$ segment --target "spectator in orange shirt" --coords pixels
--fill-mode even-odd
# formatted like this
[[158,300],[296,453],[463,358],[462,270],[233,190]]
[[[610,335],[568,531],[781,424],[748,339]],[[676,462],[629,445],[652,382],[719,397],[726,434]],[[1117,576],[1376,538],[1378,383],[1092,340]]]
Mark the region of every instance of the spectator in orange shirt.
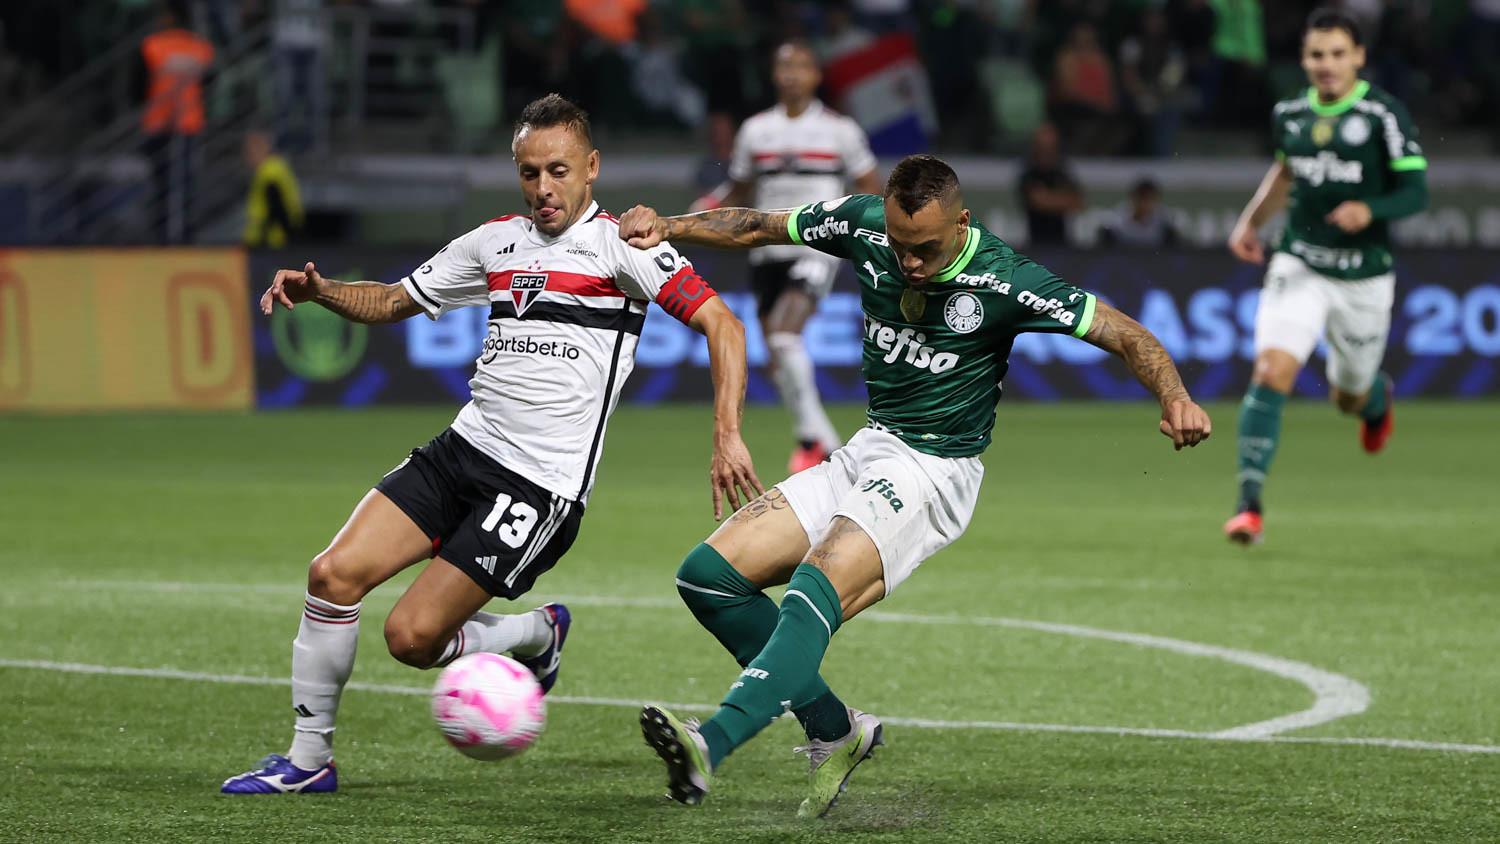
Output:
[[191,240],[192,220],[190,210],[192,179],[193,139],[203,132],[205,120],[201,82],[215,55],[212,45],[205,39],[181,26],[181,9],[174,3],[162,4],[158,29],[141,40],[141,54],[147,76],[147,93],[142,115],[143,149],[151,164],[152,186],[147,202],[149,220],[157,227],[161,242],[178,243]]

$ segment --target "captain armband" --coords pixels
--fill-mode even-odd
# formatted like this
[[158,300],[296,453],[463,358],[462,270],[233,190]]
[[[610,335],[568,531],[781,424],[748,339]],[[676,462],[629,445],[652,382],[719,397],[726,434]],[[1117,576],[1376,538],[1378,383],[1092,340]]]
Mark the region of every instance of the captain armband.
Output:
[[656,302],[670,315],[684,324],[688,324],[698,309],[717,294],[690,266],[682,266],[662,287],[656,298]]

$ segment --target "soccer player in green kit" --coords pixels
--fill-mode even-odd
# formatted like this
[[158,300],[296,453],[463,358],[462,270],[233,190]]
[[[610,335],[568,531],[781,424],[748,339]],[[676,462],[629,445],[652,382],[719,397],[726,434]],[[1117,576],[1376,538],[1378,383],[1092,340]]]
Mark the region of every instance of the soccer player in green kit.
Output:
[[1256,319],[1254,371],[1238,417],[1238,511],[1222,528],[1230,540],[1248,545],[1263,539],[1262,489],[1279,441],[1282,409],[1298,375],[1323,334],[1328,343],[1327,373],[1332,399],[1343,412],[1359,416],[1361,446],[1371,455],[1380,451],[1393,431],[1392,379],[1380,370],[1390,325],[1395,286],[1388,222],[1421,211],[1427,202],[1426,163],[1407,109],[1390,95],[1357,76],[1366,59],[1357,24],[1339,11],[1317,10],[1309,17],[1303,39],[1302,64],[1311,84],[1304,95],[1276,104],[1271,129],[1277,158],[1241,215],[1228,244],[1240,260],[1260,264],[1266,256],[1256,230],[1285,207],[1289,215],[1267,269]]
[[[850,261],[859,280],[864,317],[863,366],[869,393],[868,425],[826,461],[787,479],[742,509],[688,555],[676,574],[679,593],[698,619],[734,656],[744,670],[715,715],[699,726],[655,705],[644,708],[640,721],[647,741],[667,764],[670,796],[688,805],[700,802],[723,758],[788,709],[798,718],[809,738],[810,784],[798,815],[821,816],[833,805],[856,767],[882,739],[878,718],[845,706],[819,677],[819,667],[832,636],[848,620],[888,595],[926,559],[961,535],[972,516],[983,472],[978,456],[989,445],[1008,355],[1017,335],[1030,331],[1068,333],[1118,355],[1161,402],[1160,429],[1179,450],[1209,437],[1210,419],[1191,399],[1166,351],[1142,325],[1046,270],[970,219],[953,169],[932,156],[911,156],[892,169],[884,196],[855,195],[780,211],[729,208],[661,219],[651,208],[635,207],[621,221],[620,237],[644,249],[664,239],[724,248],[800,243]],[[789,586],[779,608],[761,589],[780,583]]]

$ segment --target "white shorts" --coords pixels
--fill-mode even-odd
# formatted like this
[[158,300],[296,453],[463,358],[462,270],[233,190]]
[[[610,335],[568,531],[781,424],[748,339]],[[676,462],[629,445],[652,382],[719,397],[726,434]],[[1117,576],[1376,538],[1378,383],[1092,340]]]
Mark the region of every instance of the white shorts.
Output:
[[868,427],[857,432],[847,444],[832,453],[830,459],[777,484],[804,528],[811,546],[817,544],[835,516],[843,516],[854,522],[872,539],[880,554],[887,596],[926,559],[963,534],[973,513],[984,470],[978,457],[945,458],[918,452],[891,433]]
[[1342,280],[1326,277],[1307,266],[1300,258],[1284,253],[1277,253],[1270,259],[1256,317],[1255,348],[1258,353],[1267,349],[1280,349],[1292,355],[1304,365],[1322,336],[1327,338],[1328,352],[1326,373],[1329,382],[1344,392],[1362,394],[1372,387],[1383,359],[1390,327],[1396,280],[1391,273],[1360,280]]

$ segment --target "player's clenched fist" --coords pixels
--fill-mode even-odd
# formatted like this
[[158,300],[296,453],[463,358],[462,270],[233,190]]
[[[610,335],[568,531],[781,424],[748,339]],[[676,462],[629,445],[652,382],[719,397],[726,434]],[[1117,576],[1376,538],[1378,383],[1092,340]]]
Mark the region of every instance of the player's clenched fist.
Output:
[[323,280],[316,270],[314,262],[308,262],[302,271],[282,269],[278,271],[271,285],[261,298],[260,305],[263,314],[270,315],[275,304],[279,302],[289,310],[296,303],[309,301],[316,297]]
[[1228,242],[1229,249],[1235,257],[1242,261],[1255,264],[1264,263],[1265,258],[1263,245],[1256,230],[1251,226],[1241,223],[1235,227]]
[[619,222],[619,234],[630,246],[646,250],[657,245],[664,239],[664,233],[658,213],[652,207],[637,205],[626,212]]
[[1163,405],[1162,419],[1159,428],[1162,434],[1173,440],[1174,449],[1179,450],[1185,447],[1192,447],[1209,438],[1211,431],[1211,421],[1207,413],[1201,407],[1191,400],[1174,400]]

